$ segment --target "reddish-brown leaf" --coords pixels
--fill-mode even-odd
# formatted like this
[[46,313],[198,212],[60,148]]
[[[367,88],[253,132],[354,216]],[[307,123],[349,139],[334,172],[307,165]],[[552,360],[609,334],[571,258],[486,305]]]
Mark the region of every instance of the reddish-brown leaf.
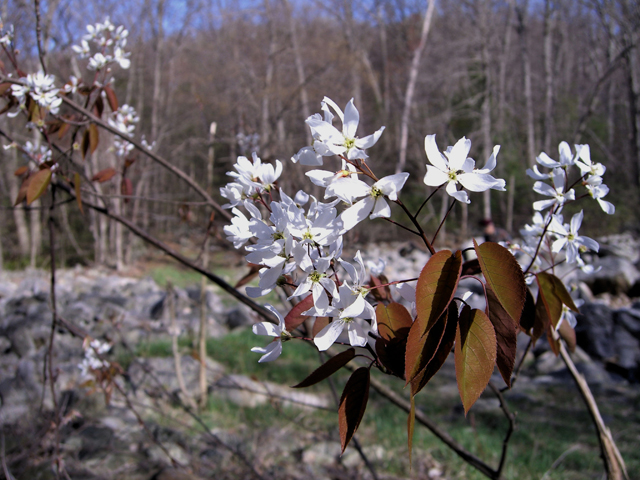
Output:
[[285,329],[290,332],[292,331],[304,322],[304,321],[310,317],[302,314],[313,307],[313,298],[311,294],[310,294],[293,307],[285,317]]
[[312,336],[314,339],[316,335],[324,328],[330,323],[328,317],[316,317],[312,330]]
[[375,343],[375,347],[379,362],[394,375],[400,378],[404,379],[405,365],[405,356],[407,340],[406,336],[402,337],[397,337],[387,340],[381,337],[377,338]]
[[233,287],[237,289],[245,285],[255,278],[259,273],[259,271],[262,267],[259,265],[253,264],[249,264],[250,269],[248,273],[238,280],[238,282]]
[[526,298],[525,303],[519,324],[521,329],[528,335],[532,336],[532,329],[535,323],[536,312],[535,301],[529,289],[526,289]]
[[560,338],[557,332],[555,332],[553,327],[550,324],[547,328],[547,339],[549,344],[552,351],[556,357],[559,355],[560,349]]
[[478,259],[476,258],[463,263],[461,276],[471,275],[475,275],[481,273],[481,269],[480,264]]
[[66,134],[69,130],[71,126],[70,124],[65,122],[60,127],[57,133],[59,139],[62,139]]
[[491,377],[496,360],[496,336],[490,320],[481,310],[469,311],[465,306],[460,317],[456,334],[455,355],[455,366],[458,388],[465,412],[465,415],[483,392]]
[[1,84],[0,85],[0,96],[2,96],[10,89],[12,84],[10,83],[3,83]]
[[27,166],[22,166],[15,170],[14,175],[17,176],[21,176],[29,172],[29,167]]
[[[377,276],[371,275],[371,284],[375,287],[379,287],[369,290],[375,299],[379,301],[393,301],[390,289],[388,285],[389,281],[384,275]],[[384,287],[380,287],[380,285],[385,285]]]
[[16,206],[23,202],[26,198],[27,191],[32,175],[27,175],[23,180],[15,201],[13,206]]
[[566,288],[563,282],[555,275],[544,272],[538,274],[539,282],[541,281],[546,284],[550,285],[549,289],[552,289],[554,294],[558,297],[561,302],[575,312],[580,313],[572,298]]
[[500,373],[507,386],[511,388],[511,376],[515,363],[517,344],[517,327],[513,322],[511,318],[501,305],[492,289],[487,284],[486,288],[487,296],[487,314],[494,328],[497,344],[497,365]]
[[83,210],[83,206],[81,196],[81,181],[79,173],[75,172],[77,173],[74,173],[74,188],[77,202],[80,210],[83,215]]
[[488,242],[479,245],[474,241],[474,247],[484,276],[499,301],[511,318],[515,325],[518,325],[526,298],[526,287],[523,271],[513,255],[507,249],[496,243]]
[[414,380],[417,375],[423,370],[435,355],[441,342],[447,323],[447,318],[451,309],[456,309],[455,302],[452,302],[448,308],[428,332],[425,336],[421,336],[419,330],[411,329],[407,341],[405,360],[405,378],[407,384]]
[[411,329],[417,329],[420,337],[425,335],[444,313],[451,302],[457,287],[460,276],[462,264],[462,256],[460,250],[453,254],[448,250],[442,250],[432,256],[422,270],[417,283],[416,295],[417,318]]
[[397,337],[406,337],[413,323],[413,319],[407,309],[401,303],[393,302],[385,306],[382,302],[376,306],[376,318],[378,326],[378,332],[381,337],[388,341]]
[[110,167],[110,168],[105,169],[98,172],[92,177],[91,181],[97,181],[101,183],[105,182],[111,179],[117,172],[115,169]]
[[569,323],[566,319],[563,320],[558,329],[558,332],[565,341],[570,351],[571,352],[575,352],[576,347],[577,343],[576,334],[574,329]]
[[[126,197],[129,197],[133,195],[133,187],[131,179],[124,177],[123,176],[121,183],[121,194]],[[128,203],[130,199],[129,198],[125,198],[123,202]]]
[[83,134],[83,136],[81,144],[81,151],[83,159],[85,159],[88,151],[89,151],[90,141],[90,136],[89,131],[90,130],[86,129]]
[[549,321],[554,328],[556,327],[561,316],[563,302],[561,298],[561,294],[558,289],[558,284],[553,280],[554,276],[546,273],[538,273],[536,277],[539,289],[539,298],[542,299]]
[[97,96],[95,102],[93,110],[95,115],[99,118],[102,118],[102,116],[104,109],[104,103],[101,96]]
[[455,342],[458,319],[458,313],[456,303],[452,303],[448,309],[448,313],[446,327],[440,343],[435,354],[423,370],[421,370],[411,383],[411,391],[412,395],[416,395],[419,391],[423,389],[430,380],[440,369],[451,352]]
[[369,369],[365,367],[356,369],[347,382],[341,397],[339,409],[339,429],[342,453],[344,453],[347,446],[357,429],[364,414],[367,405],[370,383],[370,373]]
[[531,334],[531,336],[534,346],[537,341],[547,330],[550,324],[549,315],[546,307],[542,297],[542,293],[540,289],[539,289],[535,306],[535,319]]
[[316,384],[332,375],[352,360],[355,356],[355,348],[350,348],[334,356],[315,370],[301,382],[291,387],[292,388],[302,388],[311,386]]
[[89,126],[89,144],[90,152],[93,154],[97,148],[99,143],[99,132],[96,124],[92,123]]
[[117,111],[119,106],[117,97],[115,93],[111,87],[107,85],[104,88],[110,108],[113,112]]
[[37,199],[43,195],[46,191],[50,183],[52,173],[50,169],[46,168],[39,171],[32,176],[30,178],[29,184],[27,188],[26,195],[27,204],[30,204]]

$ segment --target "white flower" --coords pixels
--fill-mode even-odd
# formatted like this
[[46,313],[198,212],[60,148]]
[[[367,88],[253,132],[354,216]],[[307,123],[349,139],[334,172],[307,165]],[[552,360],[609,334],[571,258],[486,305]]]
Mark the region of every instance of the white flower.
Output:
[[361,294],[354,294],[346,285],[342,285],[339,289],[339,296],[334,296],[333,304],[327,315],[335,317],[332,322],[321,330],[314,338],[314,342],[320,351],[324,351],[331,347],[346,327],[348,332],[349,342],[352,346],[365,346],[367,343],[367,336],[363,327],[357,319],[370,319],[375,326],[375,311],[364,299]]
[[596,200],[604,212],[611,215],[615,213],[615,206],[611,203],[602,199],[610,192],[608,186],[603,184],[597,185],[591,185],[587,184],[585,186],[590,196]]
[[78,56],[81,59],[88,57],[90,53],[90,47],[87,41],[83,39],[81,42],[79,46],[74,44],[71,48]]
[[438,187],[446,183],[446,192],[460,202],[470,203],[467,193],[457,189],[458,182],[463,187],[474,192],[480,192],[492,189],[504,191],[506,182],[502,179],[497,179],[488,174],[496,167],[496,157],[501,146],[495,146],[492,154],[483,169],[476,169],[474,160],[467,157],[471,146],[471,141],[463,137],[452,147],[448,147],[443,156],[439,150],[435,141],[435,135],[427,135],[425,139],[425,150],[428,159],[432,165],[427,165],[427,172],[424,178],[424,183],[428,186]]
[[343,223],[343,232],[351,229],[357,224],[369,216],[370,219],[381,218],[387,218],[391,216],[391,212],[390,207],[385,198],[386,195],[392,201],[397,200],[397,195],[404,185],[409,175],[408,173],[400,173],[382,178],[370,186],[360,180],[352,179],[345,179],[340,182],[335,182],[331,185],[335,194],[340,198],[351,203],[350,198],[352,195],[358,197],[366,195],[366,197],[345,210],[340,216]]
[[560,168],[555,168],[552,172],[553,187],[540,181],[535,182],[533,189],[536,192],[548,196],[553,197],[553,199],[537,201],[533,203],[534,210],[541,211],[553,205],[558,205],[562,206],[567,201],[575,200],[575,193],[573,189],[565,192],[566,185],[565,181],[566,181],[565,171]]
[[583,218],[583,210],[573,216],[568,229],[563,225],[561,216],[555,215],[553,220],[549,227],[549,231],[559,236],[557,240],[552,243],[552,252],[556,253],[560,252],[563,248],[567,247],[567,262],[571,264],[576,262],[580,252],[580,247],[584,247],[596,252],[599,250],[599,244],[594,240],[588,237],[578,235],[578,231],[581,225]]
[[576,145],[576,150],[578,154],[580,159],[576,161],[575,165],[579,168],[583,176],[588,175],[601,177],[605,173],[606,169],[602,164],[598,163],[592,163],[590,156],[590,149],[589,145],[585,144],[586,145]]
[[106,57],[101,53],[99,52],[92,56],[89,60],[88,68],[91,70],[100,70],[107,66],[110,62],[110,59]]
[[[311,130],[314,141],[313,145],[302,148],[291,160],[295,163],[299,161],[302,165],[322,165],[322,156],[342,155],[351,160],[368,158],[364,150],[373,146],[379,139],[385,127],[381,128],[373,134],[362,138],[356,137],[359,120],[359,113],[351,99],[345,108],[344,113],[333,100],[325,96],[321,105],[324,112],[324,117],[319,114],[314,114],[305,121]],[[343,123],[342,133],[332,125],[333,114],[329,110],[329,106],[333,109]]]
[[268,322],[261,322],[253,325],[252,330],[254,334],[275,337],[273,341],[264,348],[260,347],[253,347],[250,351],[264,355],[257,361],[261,363],[274,361],[282,354],[282,341],[292,337],[285,329],[285,321],[281,314],[269,303],[264,306],[277,317],[279,322],[278,325]]
[[552,159],[544,152],[541,152],[537,158],[536,156],[536,161],[543,166],[553,169],[558,168],[565,169],[570,166],[575,164],[576,158],[571,152],[570,147],[568,143],[563,141],[559,145],[559,150],[560,160],[559,162]]

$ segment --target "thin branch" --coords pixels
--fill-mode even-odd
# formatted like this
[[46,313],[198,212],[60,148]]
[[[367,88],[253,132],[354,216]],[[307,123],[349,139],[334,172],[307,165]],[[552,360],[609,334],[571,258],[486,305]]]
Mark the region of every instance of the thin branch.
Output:
[[509,442],[513,432],[515,429],[515,415],[509,410],[505,400],[501,391],[490,381],[488,385],[498,398],[500,403],[500,406],[509,423],[508,429],[503,440],[503,444],[502,451],[498,468],[496,472],[496,478],[500,478],[502,472],[505,465]]
[[[122,216],[113,213],[107,208],[98,206],[83,200],[83,205],[96,211],[120,223],[129,229],[133,233],[152,245],[175,259],[184,265],[206,277],[225,291],[256,312],[266,320],[277,324],[277,320],[271,312],[244,295],[230,285],[223,279],[184,256]],[[66,191],[70,196],[75,197],[75,192],[73,192],[69,186],[62,183],[56,183],[56,186]]]

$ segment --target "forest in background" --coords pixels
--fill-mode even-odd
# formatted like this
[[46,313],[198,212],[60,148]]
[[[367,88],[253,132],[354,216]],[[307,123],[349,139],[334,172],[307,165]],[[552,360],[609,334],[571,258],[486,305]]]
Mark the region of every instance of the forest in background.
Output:
[[[154,150],[197,180],[219,199],[218,188],[227,182],[226,174],[238,155],[249,155],[255,149],[265,161],[284,160],[286,170],[280,182],[289,193],[308,185],[300,167],[293,168],[288,159],[311,140],[303,119],[318,111],[325,94],[343,107],[352,96],[361,114],[360,137],[386,125],[380,141],[369,153],[382,175],[402,170],[413,174],[403,193],[403,201],[415,209],[430,192],[421,181],[425,171],[424,135],[435,133],[441,150],[464,135],[472,139],[471,155],[482,167],[495,144],[501,145],[496,176],[507,179],[507,193],[492,193],[490,203],[477,194],[467,209],[456,205],[448,229],[460,235],[478,233],[477,222],[490,214],[496,223],[514,232],[532,217],[533,181],[523,173],[542,150],[557,160],[559,141],[590,144],[592,159],[607,166],[605,181],[612,190],[607,199],[617,206],[616,214],[585,225],[586,233],[594,236],[626,230],[637,232],[640,183],[640,59],[637,48],[640,6],[631,0],[495,1],[437,1],[419,64],[415,61],[428,2],[331,0],[326,2],[277,0],[248,2],[147,0],[128,2],[80,2],[76,0],[41,1],[43,43],[48,71],[60,79],[88,74],[69,47],[80,42],[87,23],[101,22],[106,17],[130,30],[127,50],[131,52],[131,69],[116,71],[113,86],[121,102],[134,106],[140,117],[135,138],[154,143]],[[123,183],[124,168],[104,141],[84,163],[87,178],[110,166],[121,173],[96,187],[115,211],[163,240],[177,241],[188,236],[197,246],[203,244],[210,215],[194,192],[169,172],[134,152]],[[82,214],[73,202],[57,208],[60,260],[66,264],[91,261],[121,267],[139,256],[141,244],[118,224],[90,211]],[[14,149],[0,152],[0,218],[2,257],[6,266],[40,266],[40,253],[48,244],[42,233],[47,199],[12,209],[20,184],[13,172],[27,161]],[[14,25],[21,65],[30,72],[39,69],[32,2],[5,0],[0,5],[3,23]],[[449,202],[441,195],[424,210],[423,219],[436,227]],[[398,232],[384,228],[360,231],[359,240],[388,239]],[[17,139],[30,139],[21,122],[7,122],[4,116],[1,127]],[[567,217],[579,208],[598,209],[596,202],[581,202],[567,209]],[[413,93],[408,93],[412,71],[416,77]]]

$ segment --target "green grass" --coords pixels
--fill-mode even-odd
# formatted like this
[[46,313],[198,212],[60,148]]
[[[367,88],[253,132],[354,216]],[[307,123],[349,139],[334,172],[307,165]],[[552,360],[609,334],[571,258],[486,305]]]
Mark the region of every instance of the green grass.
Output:
[[[595,430],[579,394],[572,385],[534,388],[523,383],[505,395],[510,408],[517,416],[517,428],[512,437],[503,477],[525,480],[539,480],[562,455],[560,463],[547,474],[551,480],[601,478],[603,467]],[[417,397],[418,407],[466,449],[493,467],[497,466],[508,423],[500,411],[483,411],[472,407],[466,419],[460,407],[460,401],[451,389],[439,389],[452,381],[444,375],[436,375],[431,383]],[[250,352],[251,347],[267,345],[269,338],[256,336],[248,329],[233,332],[222,339],[209,339],[207,346],[209,356],[225,365],[229,372],[244,374],[257,379],[287,385],[298,383],[319,365],[318,351],[301,341],[287,341],[278,362],[258,365],[259,354]],[[236,428],[241,423],[259,431],[291,425],[294,430],[320,432],[325,438],[337,441],[337,412],[325,411],[301,412],[294,407],[283,409],[268,405],[251,408],[240,407],[218,399],[209,401],[208,420],[219,428]],[[377,467],[394,475],[411,476],[408,459],[406,428],[407,415],[372,391],[366,411],[357,435],[364,446],[381,445],[390,457]],[[620,396],[599,396],[598,401],[601,411],[617,442],[632,478],[640,471],[640,455],[637,446],[640,435],[640,414],[634,406],[640,397],[637,393],[634,400]],[[477,480],[486,478],[468,465],[425,428],[417,424],[414,436],[414,463],[429,455],[443,465],[447,477]],[[171,345],[168,339],[141,344],[136,352],[143,356],[171,356]],[[404,397],[403,381],[375,374]],[[336,376],[335,383],[339,395],[349,373],[341,370]],[[310,390],[317,392],[329,393],[329,384],[325,380]],[[191,343],[187,337],[179,339],[181,347],[190,349]]]

